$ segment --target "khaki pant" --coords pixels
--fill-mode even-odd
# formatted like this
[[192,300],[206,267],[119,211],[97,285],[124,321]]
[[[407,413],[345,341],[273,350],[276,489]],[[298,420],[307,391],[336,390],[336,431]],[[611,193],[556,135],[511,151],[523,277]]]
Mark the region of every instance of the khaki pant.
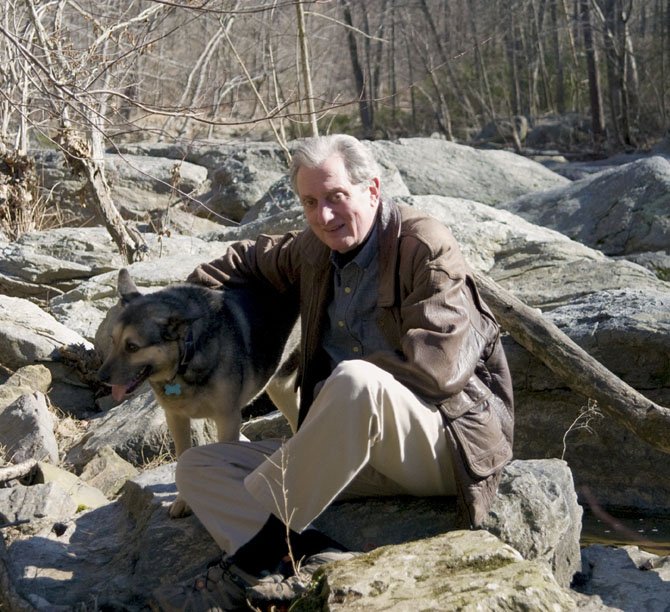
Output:
[[179,459],[176,475],[177,487],[194,512],[221,548],[231,555],[255,535],[273,513],[297,532],[303,531],[334,499],[405,494],[417,496],[455,495],[456,491],[450,454],[446,441],[442,416],[435,407],[422,401],[389,374],[364,360],[341,362],[325,382],[299,431],[284,443],[278,440],[213,444],[189,449]]

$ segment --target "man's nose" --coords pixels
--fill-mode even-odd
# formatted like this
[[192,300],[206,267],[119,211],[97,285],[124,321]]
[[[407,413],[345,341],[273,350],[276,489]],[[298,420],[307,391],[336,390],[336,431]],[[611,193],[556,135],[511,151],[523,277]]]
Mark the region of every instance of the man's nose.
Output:
[[326,225],[333,219],[333,214],[331,205],[328,201],[324,199],[320,199],[318,203],[317,212],[319,224]]

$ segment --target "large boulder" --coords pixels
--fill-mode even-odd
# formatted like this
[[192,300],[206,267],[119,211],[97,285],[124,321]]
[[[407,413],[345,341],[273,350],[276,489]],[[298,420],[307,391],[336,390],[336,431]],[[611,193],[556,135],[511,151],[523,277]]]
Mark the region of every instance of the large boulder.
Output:
[[670,161],[659,155],[600,172],[565,186],[561,186],[538,193],[528,194],[497,205],[518,215],[535,224],[554,229],[579,242],[600,250],[610,256],[625,256],[641,253],[665,253],[667,258],[663,269],[665,276],[670,275]]
[[411,138],[395,142],[383,141],[374,142],[372,146],[378,159],[388,166],[395,165],[411,194],[447,196],[472,200],[491,205],[509,200],[521,195],[569,183],[568,179],[557,174],[536,162],[506,151],[490,150],[479,150],[445,140],[425,138]]
[[[182,159],[171,159],[129,154],[108,153],[104,158],[106,178],[111,190],[112,198],[125,218],[137,220],[150,220],[153,213],[165,213],[169,208],[188,196],[202,190],[207,183],[207,169]],[[82,222],[98,222],[89,192],[85,188],[85,180],[73,175],[62,152],[54,150],[37,150],[30,153],[35,156],[37,172],[42,181],[41,187],[52,203],[59,206],[68,221],[70,217]]]
[[[175,496],[173,463],[144,472],[127,483],[118,501],[77,513],[75,505],[65,506],[63,489],[52,485],[54,502],[41,498],[45,506],[57,505],[45,516],[33,515],[28,537],[13,537],[4,553],[0,552],[0,581],[4,571],[14,578],[11,583],[21,600],[29,602],[38,610],[51,610],[60,606],[75,607],[94,600],[98,606],[131,611],[146,609],[152,591],[164,584],[173,584],[192,579],[221,552],[194,516],[176,520],[169,518],[167,508]],[[539,602],[568,594],[561,589],[544,557],[555,544],[551,537],[525,560],[522,554],[487,532],[457,532],[441,535],[454,527],[443,521],[455,518],[454,499],[412,500],[394,499],[352,502],[330,509],[327,523],[331,536],[345,531],[362,534],[376,522],[375,532],[395,544],[384,546],[384,539],[376,539],[375,550],[366,557],[374,568],[373,574],[360,574],[362,584],[369,580],[369,588],[374,588],[373,575],[384,576],[384,582],[405,583],[409,600],[414,587],[418,597],[430,597],[422,588],[421,576],[430,581],[451,577],[462,585],[466,574],[483,587],[490,581],[509,583],[506,589],[522,592],[532,584],[545,586],[537,593],[528,592],[518,601]],[[546,499],[547,485],[538,480],[538,464],[525,466],[519,461],[511,478],[521,475],[538,486],[527,489],[529,494]],[[517,527],[521,530],[534,529],[550,515],[540,513],[532,516],[518,515]],[[567,477],[559,477],[554,487],[568,506],[574,503],[574,494]],[[471,596],[461,592],[462,601],[474,606],[483,593],[477,589]],[[543,462],[547,469],[557,474],[567,470],[561,462]],[[34,487],[18,485],[14,497],[26,497]],[[579,563],[579,543],[570,535],[573,546],[572,563]],[[430,567],[450,567],[454,563],[453,573],[436,575]],[[441,594],[433,592],[433,609],[441,607]],[[488,573],[511,563],[519,565],[495,574]],[[508,504],[503,493],[498,503],[502,506]],[[555,533],[555,527],[546,524],[547,533]],[[428,526],[420,535],[416,525]],[[407,573],[405,563],[417,570]],[[539,506],[526,508],[532,515]],[[37,485],[44,496],[46,485]],[[442,519],[435,525],[430,524],[441,515]],[[70,514],[63,515],[66,506]]]
[[541,562],[525,561],[517,551],[486,532],[457,531],[403,545],[386,547],[349,561],[336,563],[325,567],[318,575],[316,585],[290,609],[296,612],[319,610],[363,612],[395,610],[566,610],[574,609],[574,601],[566,590],[558,585],[547,566]]

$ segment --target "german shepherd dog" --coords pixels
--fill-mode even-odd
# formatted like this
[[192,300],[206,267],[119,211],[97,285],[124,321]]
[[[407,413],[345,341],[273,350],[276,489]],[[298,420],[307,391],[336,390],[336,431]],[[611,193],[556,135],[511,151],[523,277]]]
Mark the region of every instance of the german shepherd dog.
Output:
[[[158,401],[165,411],[168,428],[174,441],[177,459],[191,444],[190,418],[210,418],[216,423],[219,442],[239,440],[242,409],[264,390],[294,426],[297,415],[297,399],[293,384],[297,359],[294,351],[297,310],[279,296],[249,286],[215,290],[192,284],[173,285],[151,293],[141,295],[126,269],[121,269],[118,276],[119,312],[111,323],[111,346],[98,373],[100,381],[111,386],[113,399],[120,401],[147,379]],[[179,517],[191,512],[184,500],[178,496],[170,508],[170,516]]]

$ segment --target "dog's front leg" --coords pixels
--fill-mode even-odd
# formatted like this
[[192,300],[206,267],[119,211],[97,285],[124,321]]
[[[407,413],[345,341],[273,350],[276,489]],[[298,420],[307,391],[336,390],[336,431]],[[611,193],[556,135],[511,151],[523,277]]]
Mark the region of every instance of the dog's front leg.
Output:
[[[178,461],[182,453],[191,446],[191,439],[190,418],[180,415],[173,411],[165,410],[167,425],[174,442],[176,456]],[[169,514],[171,518],[179,518],[187,516],[191,514],[191,510],[185,500],[177,492],[177,497],[172,503],[169,508]]]

